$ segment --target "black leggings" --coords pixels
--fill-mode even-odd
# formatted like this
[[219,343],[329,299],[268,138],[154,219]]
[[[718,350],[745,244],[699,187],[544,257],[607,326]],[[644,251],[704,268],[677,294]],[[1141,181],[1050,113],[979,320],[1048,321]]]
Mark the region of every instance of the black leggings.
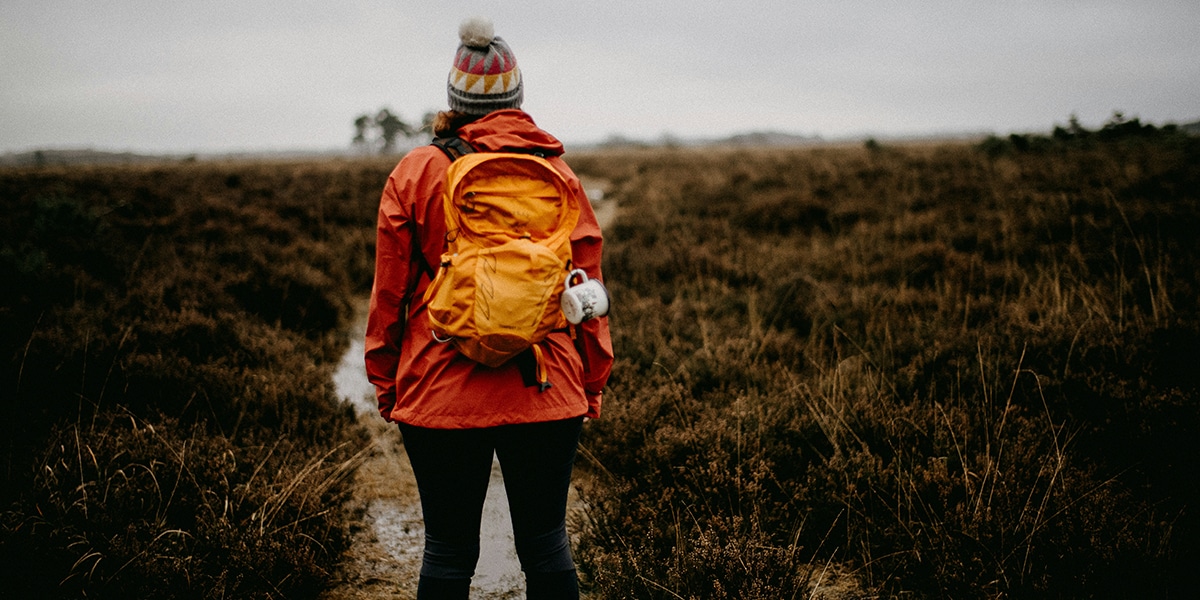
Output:
[[400,424],[405,446],[415,474],[421,499],[425,529],[425,543],[418,598],[465,598],[480,553],[480,525],[494,451],[503,473],[518,557],[526,576],[527,598],[575,598],[579,593],[565,523],[566,502],[575,455],[583,419],[579,417],[561,421],[512,425],[481,429],[439,430]]

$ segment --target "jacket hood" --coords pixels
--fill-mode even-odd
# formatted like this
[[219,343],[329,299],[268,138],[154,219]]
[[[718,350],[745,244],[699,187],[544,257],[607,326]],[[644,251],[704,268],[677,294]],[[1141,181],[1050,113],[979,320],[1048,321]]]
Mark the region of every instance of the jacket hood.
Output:
[[552,135],[537,126],[530,115],[519,109],[506,109],[492,112],[462,127],[459,132],[460,137],[472,144],[477,150],[494,152],[503,151],[541,149],[548,155],[557,156],[563,154],[564,150],[562,143]]

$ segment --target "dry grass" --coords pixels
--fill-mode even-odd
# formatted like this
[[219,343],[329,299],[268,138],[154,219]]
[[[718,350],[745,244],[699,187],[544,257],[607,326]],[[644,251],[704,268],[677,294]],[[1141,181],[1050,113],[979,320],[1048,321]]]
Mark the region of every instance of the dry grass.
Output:
[[612,180],[622,216],[607,238],[605,271],[615,300],[612,321],[618,357],[604,418],[588,431],[585,456],[604,484],[591,489],[592,522],[580,552],[596,594],[605,598],[796,598],[812,596],[814,566],[832,565],[858,582],[860,596],[1000,597],[1163,596],[1187,589],[1186,565],[1197,557],[1194,481],[1200,466],[1182,447],[1200,428],[1194,402],[1198,378],[1182,357],[1200,352],[1196,226],[1200,224],[1198,143],[1170,132],[1137,131],[1129,135],[1027,142],[1023,149],[992,139],[979,150],[968,145],[596,154],[576,160],[577,171]]
[[335,403],[330,374],[345,343],[341,329],[350,317],[350,297],[369,282],[373,216],[384,163],[184,164],[125,167],[59,167],[0,171],[0,193],[7,209],[1,222],[0,275],[9,283],[0,294],[0,346],[10,359],[3,373],[3,479],[0,501],[0,579],[6,592],[23,597],[315,597],[325,584],[347,540],[345,522],[349,481],[364,457],[365,437],[355,426],[352,411]]

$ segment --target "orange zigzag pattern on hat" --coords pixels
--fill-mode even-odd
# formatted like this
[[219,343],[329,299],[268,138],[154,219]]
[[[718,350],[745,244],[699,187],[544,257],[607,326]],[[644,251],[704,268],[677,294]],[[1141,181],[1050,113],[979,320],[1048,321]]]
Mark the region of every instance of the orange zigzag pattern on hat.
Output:
[[451,76],[451,86],[467,93],[478,94],[498,94],[513,91],[520,82],[520,71],[516,68],[502,73],[491,75],[480,75],[469,73],[454,67]]

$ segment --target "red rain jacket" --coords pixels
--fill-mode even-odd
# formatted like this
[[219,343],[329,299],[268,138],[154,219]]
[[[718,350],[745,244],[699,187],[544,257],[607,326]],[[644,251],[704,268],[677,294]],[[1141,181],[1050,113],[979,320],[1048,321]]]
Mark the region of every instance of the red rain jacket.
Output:
[[[607,317],[585,321],[575,341],[565,332],[554,332],[541,343],[551,387],[543,392],[524,381],[520,356],[494,369],[461,356],[452,344],[437,343],[432,337],[423,296],[445,248],[445,228],[442,195],[450,160],[440,149],[426,145],[409,152],[393,170],[383,190],[378,217],[376,267],[365,341],[365,355],[368,378],[376,387],[379,411],[386,420],[437,429],[477,428],[564,419],[584,415],[594,418],[600,414],[601,392],[609,376],[613,357]],[[555,137],[537,127],[527,113],[513,109],[493,112],[460,129],[459,135],[481,151],[545,149],[549,160],[568,180],[580,207],[579,221],[571,237],[574,267],[584,269],[589,278],[601,278],[602,233],[577,176],[559,157],[564,147]]]

